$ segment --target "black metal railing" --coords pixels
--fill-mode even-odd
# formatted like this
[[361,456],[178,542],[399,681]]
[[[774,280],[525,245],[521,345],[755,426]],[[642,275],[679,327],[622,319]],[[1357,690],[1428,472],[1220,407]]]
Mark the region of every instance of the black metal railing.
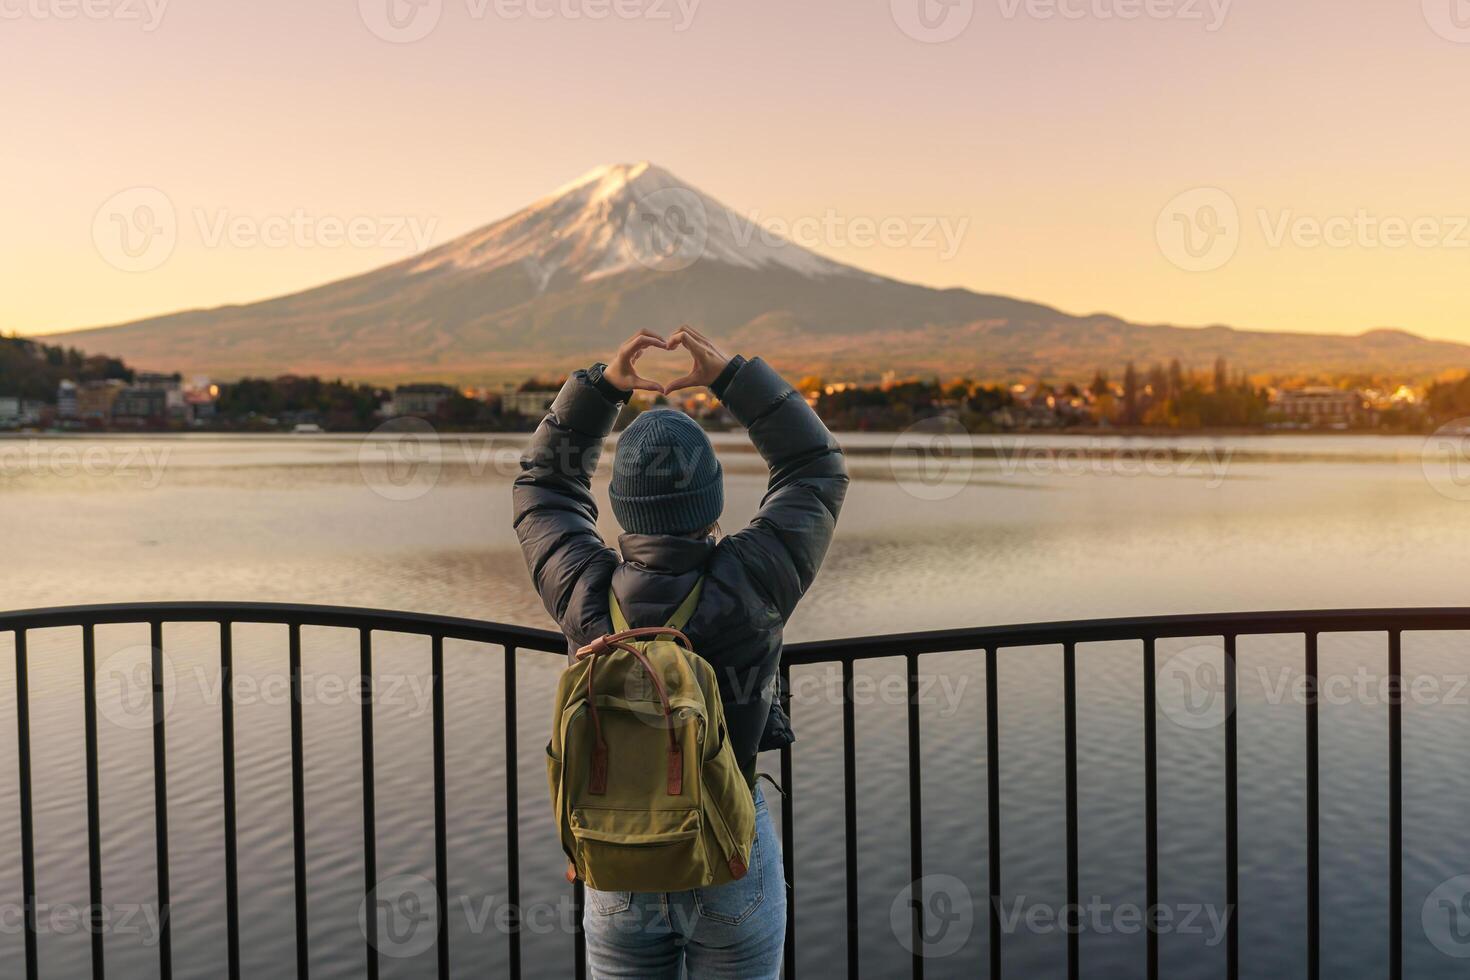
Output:
[[[1319,980],[1321,943],[1318,755],[1318,637],[1323,634],[1370,631],[1387,633],[1389,808],[1388,976],[1402,978],[1402,633],[1470,629],[1470,609],[1387,609],[1224,614],[1100,620],[934,631],[788,645],[781,670],[788,687],[792,667],[838,664],[841,670],[846,899],[847,975],[859,977],[854,664],[863,659],[901,657],[907,674],[907,735],[911,881],[924,877],[919,656],[965,651],[985,657],[988,834],[989,976],[999,979],[1002,965],[1002,878],[997,651],[1007,648],[1059,645],[1063,648],[1063,683],[1068,977],[1080,974],[1076,647],[1081,643],[1141,641],[1144,707],[1146,972],[1150,980],[1159,978],[1159,888],[1156,641],[1168,638],[1221,637],[1224,655],[1225,855],[1227,976],[1239,975],[1238,772],[1236,642],[1239,636],[1293,634],[1304,637],[1307,836],[1307,977]],[[516,657],[519,649],[564,654],[566,641],[557,633],[458,618],[336,607],[258,603],[162,603],[86,606],[0,613],[0,632],[14,635],[25,977],[38,977],[36,898],[27,637],[35,629],[82,628],[90,914],[100,917],[103,908],[99,808],[95,626],[124,623],[149,625],[151,643],[152,731],[160,976],[172,977],[168,808],[162,625],[166,623],[215,623],[220,627],[221,707],[228,977],[240,976],[232,626],[259,623],[286,625],[289,645],[295,948],[298,978],[308,977],[308,924],[301,642],[302,626],[351,628],[359,633],[365,898],[376,886],[372,633],[379,631],[427,636],[431,642],[435,886],[440,910],[447,908],[448,859],[442,645],[449,639],[501,646],[504,656],[508,908],[513,917],[520,906],[520,883]],[[787,881],[794,881],[794,806],[788,793],[782,799],[782,838]],[[924,902],[912,902],[912,976],[923,977]],[[365,918],[365,975],[378,977],[376,920]],[[439,977],[449,977],[448,915],[438,917],[437,958]],[[104,977],[104,931],[95,920],[90,932],[93,977]],[[522,976],[520,930],[514,917],[509,921],[509,976]],[[788,904],[785,973],[795,977],[795,903]],[[574,936],[574,975],[586,976],[585,948],[578,924]],[[780,759],[783,785],[791,784],[792,757],[789,747]],[[583,889],[573,884],[573,900],[579,922]]]

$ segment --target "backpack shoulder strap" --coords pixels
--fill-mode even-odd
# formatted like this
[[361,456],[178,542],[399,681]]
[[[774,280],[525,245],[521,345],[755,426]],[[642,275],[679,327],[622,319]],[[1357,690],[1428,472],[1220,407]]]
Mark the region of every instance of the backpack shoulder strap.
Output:
[[[665,625],[670,629],[682,631],[692,617],[702,591],[704,576],[701,575],[690,592],[676,609]],[[614,634],[626,631],[630,628],[614,592],[610,586],[609,591],[609,609]]]
[[671,616],[665,625],[669,628],[682,631],[692,617],[697,606],[705,576],[701,575],[697,580],[690,592]]
[[614,591],[610,586],[609,591],[609,608],[612,624],[612,632],[617,633],[626,632],[629,628]]

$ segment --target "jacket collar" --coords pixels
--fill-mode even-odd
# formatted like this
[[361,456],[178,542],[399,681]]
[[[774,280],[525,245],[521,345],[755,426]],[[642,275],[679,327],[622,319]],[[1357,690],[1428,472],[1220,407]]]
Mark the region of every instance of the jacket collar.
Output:
[[714,548],[715,544],[713,537],[698,539],[674,535],[655,535],[626,533],[619,537],[619,547],[624,561],[662,572],[682,573],[694,570],[705,564]]

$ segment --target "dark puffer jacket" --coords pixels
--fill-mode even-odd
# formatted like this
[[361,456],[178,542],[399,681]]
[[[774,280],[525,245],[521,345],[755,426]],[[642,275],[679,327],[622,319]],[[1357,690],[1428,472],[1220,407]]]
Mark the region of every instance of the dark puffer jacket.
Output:
[[745,428],[770,470],[769,489],[749,526],[719,539],[625,533],[619,539],[620,554],[607,546],[597,530],[597,507],[590,486],[603,444],[626,396],[601,379],[600,367],[572,375],[533,436],[514,486],[515,526],[533,581],[546,607],[568,638],[569,653],[611,630],[608,596],[610,585],[631,626],[663,625],[703,572],[706,578],[696,612],[685,630],[695,648],[717,671],[737,762],[750,775],[757,752],[786,746],[795,738],[776,690],[784,624],[813,580],[829,546],[848,483],[843,452],[806,401],[763,361],[735,359],[712,389]]

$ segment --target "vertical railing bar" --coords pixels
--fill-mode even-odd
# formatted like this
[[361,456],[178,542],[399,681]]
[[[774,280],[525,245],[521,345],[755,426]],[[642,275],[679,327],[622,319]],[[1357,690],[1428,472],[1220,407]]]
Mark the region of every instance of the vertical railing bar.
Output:
[[[782,820],[783,883],[787,890],[786,921],[786,932],[783,953],[785,980],[796,980],[795,927],[796,917],[794,880],[794,811],[793,758],[791,746],[787,744],[781,749],[780,758],[781,782],[783,791],[781,800]],[[780,668],[780,692],[790,692],[790,667],[783,663]]]
[[842,661],[844,782],[846,919],[847,973],[850,980],[855,980],[859,975],[859,919],[857,873],[856,766],[855,737],[855,707],[853,685],[854,668],[852,658]]
[[1080,933],[1079,834],[1077,752],[1076,659],[1075,644],[1069,640],[1064,646],[1064,698],[1067,879],[1067,914],[1065,920],[1067,931],[1067,968],[1069,980],[1080,980]]
[[921,731],[919,701],[918,654],[908,653],[906,659],[907,663],[909,787],[910,832],[911,920],[912,978],[922,980],[924,973],[924,914],[922,837],[921,760]]
[[1319,715],[1319,700],[1318,633],[1310,632],[1305,635],[1305,668],[1307,687],[1306,717],[1305,721],[1307,800],[1307,931],[1308,966],[1307,980],[1320,980],[1320,839],[1318,727]]
[[988,855],[989,977],[993,980],[1000,980],[1002,972],[1001,881],[1000,793],[999,766],[998,695],[998,660],[996,647],[987,647],[986,652],[987,781]]
[[435,633],[431,639],[432,704],[435,852],[435,882],[438,914],[436,947],[439,980],[449,979],[447,821],[447,793],[445,763],[445,731],[443,637]]
[[18,766],[21,844],[25,963],[26,980],[36,980],[39,973],[37,938],[36,896],[31,774],[31,757],[29,715],[27,633],[25,629],[17,629],[14,633]]
[[229,980],[240,980],[240,964],[237,831],[234,704],[233,691],[233,623],[223,620],[220,624],[221,709],[226,908],[227,926],[227,968]]
[[84,715],[85,736],[88,848],[89,904],[88,916],[91,928],[91,960],[93,980],[103,980],[105,972],[100,833],[100,797],[98,756],[96,667],[94,626],[89,623],[83,626]]
[[1237,664],[1236,635],[1226,634],[1224,641],[1225,784],[1226,866],[1227,957],[1227,980],[1239,980],[1239,846],[1238,823],[1238,785]]
[[579,877],[573,885],[574,931],[574,980],[587,980],[586,936],[583,926],[583,917],[585,906],[585,887]]
[[148,644],[153,652],[151,671],[153,678],[153,812],[154,852],[157,856],[157,871],[159,877],[159,980],[173,980],[173,906],[169,893],[169,802],[168,759],[163,722],[168,706],[163,695],[163,621],[155,620],[148,624]]
[[1390,907],[1389,980],[1403,980],[1403,894],[1402,871],[1402,706],[1403,698],[1401,632],[1396,629],[1389,632],[1389,693],[1390,785],[1390,851],[1389,856],[1390,876],[1389,903]]
[[1157,739],[1156,649],[1154,637],[1145,637],[1144,642],[1144,715],[1145,765],[1146,925],[1146,980],[1159,980],[1159,921]]
[[368,903],[368,913],[364,918],[366,973],[367,980],[378,980],[379,964],[376,903],[377,873],[375,797],[375,751],[372,630],[359,628],[359,666],[361,690],[360,713],[364,859],[364,901]]
[[161,980],[172,980],[171,951],[171,910],[168,829],[168,807],[165,728],[166,704],[165,695],[162,623],[156,620],[150,623],[151,668],[154,771],[157,893],[160,929],[158,942]]
[[506,789],[507,839],[507,885],[509,906],[507,924],[509,943],[509,980],[520,980],[521,968],[519,825],[517,673],[517,652],[514,646],[506,645],[503,673],[505,722],[504,726]]
[[309,975],[308,911],[304,771],[304,738],[300,623],[292,622],[289,626],[289,665],[291,696],[290,710],[292,785],[294,876],[296,967],[298,980],[305,980]]

